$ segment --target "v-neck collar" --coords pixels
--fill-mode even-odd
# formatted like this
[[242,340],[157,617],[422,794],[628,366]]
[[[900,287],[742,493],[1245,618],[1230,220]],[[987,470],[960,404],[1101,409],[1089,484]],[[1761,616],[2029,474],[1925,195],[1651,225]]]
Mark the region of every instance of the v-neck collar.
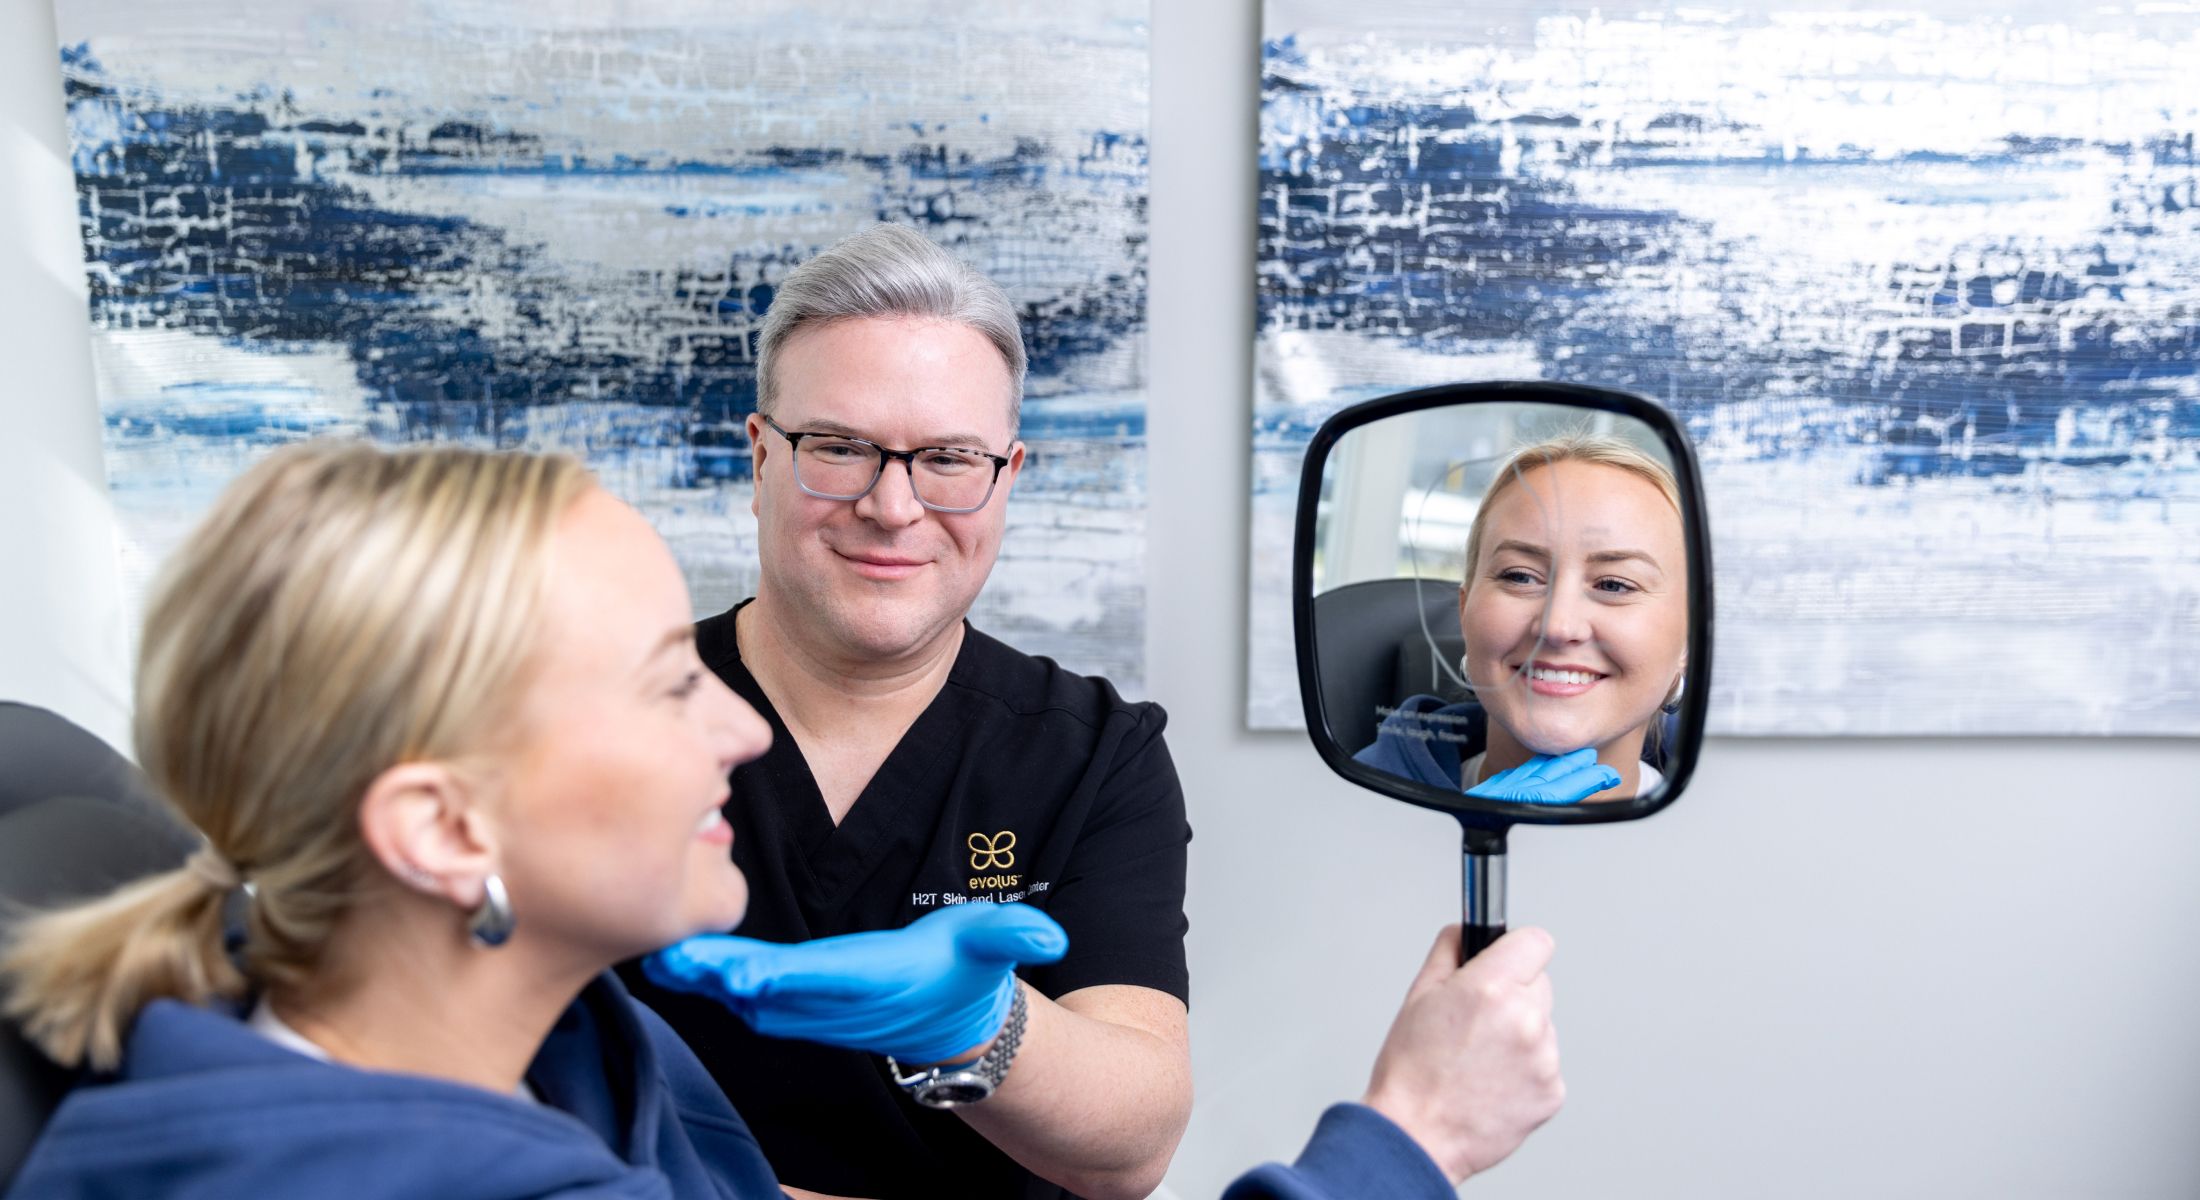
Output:
[[[739,770],[757,770],[771,777],[777,800],[776,816],[794,853],[788,864],[802,911],[812,929],[831,927],[838,912],[859,894],[862,885],[883,862],[920,855],[955,774],[948,760],[957,744],[966,705],[957,681],[963,675],[976,633],[965,620],[961,645],[941,687],[904,733],[836,826],[804,753],[742,657],[737,636],[728,637],[730,658],[714,666],[770,724],[774,740],[764,756]],[[729,614],[736,633],[739,611],[753,601],[745,600]]]

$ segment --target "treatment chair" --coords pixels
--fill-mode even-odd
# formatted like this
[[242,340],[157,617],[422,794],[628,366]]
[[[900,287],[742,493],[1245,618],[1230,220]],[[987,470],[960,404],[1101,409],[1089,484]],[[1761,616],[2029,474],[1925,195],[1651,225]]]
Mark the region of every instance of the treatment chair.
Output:
[[[1447,653],[1455,665],[1464,647],[1458,631],[1458,582],[1438,579],[1392,578],[1347,584],[1316,595],[1313,602],[1322,703],[1332,736],[1341,745],[1354,750],[1375,742],[1380,711],[1414,694],[1436,694],[1449,701],[1465,698],[1435,664],[1434,653]],[[1433,654],[1423,633],[1423,620],[1438,644]]]
[[[51,712],[20,703],[0,702],[0,930],[21,911],[101,893],[131,880],[179,865],[195,845],[195,837],[159,803],[147,781],[128,761],[93,735]],[[43,1125],[74,1080],[74,1075],[51,1062],[25,1041],[11,1022],[0,1021],[0,1191],[4,1191]]]

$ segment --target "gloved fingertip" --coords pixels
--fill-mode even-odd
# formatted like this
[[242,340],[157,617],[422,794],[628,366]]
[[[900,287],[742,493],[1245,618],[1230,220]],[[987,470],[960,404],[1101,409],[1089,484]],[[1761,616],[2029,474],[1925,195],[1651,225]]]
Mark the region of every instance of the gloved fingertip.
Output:
[[1066,952],[1068,945],[1067,934],[1058,928],[1050,930],[1034,930],[1026,937],[1026,953],[1020,956],[1020,961],[1028,963],[1052,962],[1060,959]]
[[1013,962],[1054,961],[1067,951],[1067,934],[1050,916],[1032,906],[1017,903],[983,906],[988,911],[956,931],[957,945],[967,953]]

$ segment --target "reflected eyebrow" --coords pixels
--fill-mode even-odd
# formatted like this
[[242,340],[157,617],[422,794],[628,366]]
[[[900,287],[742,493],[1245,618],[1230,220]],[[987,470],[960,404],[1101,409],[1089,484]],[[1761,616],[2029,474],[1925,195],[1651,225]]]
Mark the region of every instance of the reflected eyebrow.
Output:
[[[873,438],[851,427],[835,421],[823,419],[805,422],[803,428],[794,432],[815,433],[879,443]],[[985,448],[985,439],[978,435],[970,433],[955,433],[943,435],[937,435],[916,448]]]
[[1629,549],[1611,549],[1592,553],[1586,557],[1589,563],[1602,563],[1626,560],[1639,560],[1653,569],[1662,572],[1662,568],[1655,558],[1645,551]]
[[1506,539],[1493,548],[1492,554],[1501,553],[1510,550],[1532,557],[1547,559],[1551,557],[1549,550],[1542,546],[1515,539]]

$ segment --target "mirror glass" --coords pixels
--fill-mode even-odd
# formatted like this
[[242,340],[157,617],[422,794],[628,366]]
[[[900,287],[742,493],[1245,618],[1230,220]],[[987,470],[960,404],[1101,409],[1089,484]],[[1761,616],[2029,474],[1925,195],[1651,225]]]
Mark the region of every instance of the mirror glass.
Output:
[[1397,413],[1346,429],[1322,457],[1310,542],[1302,531],[1301,552],[1311,557],[1311,655],[1301,654],[1323,717],[1313,732],[1343,755],[1397,780],[1449,790],[1465,811],[1480,801],[1555,810],[1661,800],[1682,754],[1701,740],[1683,721],[1700,719],[1701,704],[1689,705],[1692,617],[1691,570],[1694,472],[1674,425],[1565,403],[1479,400]]

